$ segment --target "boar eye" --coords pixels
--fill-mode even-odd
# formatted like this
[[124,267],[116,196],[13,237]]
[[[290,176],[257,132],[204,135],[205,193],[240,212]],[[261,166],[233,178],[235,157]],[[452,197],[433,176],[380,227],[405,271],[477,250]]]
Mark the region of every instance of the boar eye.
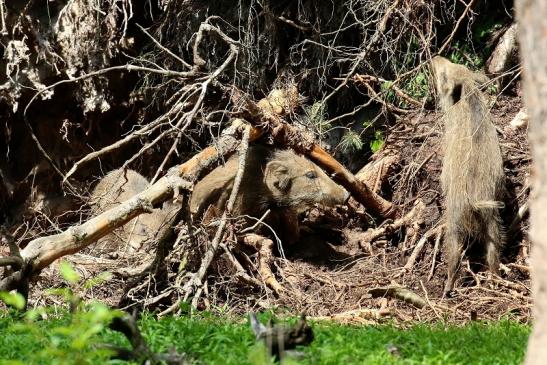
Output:
[[317,175],[315,171],[310,171],[306,173],[305,176],[310,179],[314,179],[317,178]]

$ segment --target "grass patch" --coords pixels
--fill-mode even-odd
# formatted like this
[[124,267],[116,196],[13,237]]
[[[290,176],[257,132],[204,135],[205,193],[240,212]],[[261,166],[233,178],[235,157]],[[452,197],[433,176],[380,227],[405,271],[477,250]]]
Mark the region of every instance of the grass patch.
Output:
[[[313,323],[315,339],[311,346],[302,349],[306,355],[304,359],[290,362],[293,364],[487,364],[520,364],[523,360],[528,336],[530,331],[529,326],[509,321],[490,323],[474,323],[461,327],[437,325],[417,325],[407,329],[399,329],[390,325],[360,327],[335,325],[327,323]],[[151,317],[144,317],[139,323],[142,331],[154,351],[167,352],[173,345],[181,352],[185,352],[204,364],[263,364],[256,355],[256,347],[246,319],[230,320],[212,316],[204,316],[200,318],[171,318],[156,320]],[[0,364],[68,364],[72,363],[107,364],[119,364],[123,362],[106,360],[106,355],[90,351],[86,352],[85,362],[74,362],[75,357],[69,353],[75,350],[64,336],[59,337],[57,328],[70,325],[69,316],[37,322],[33,325],[37,331],[26,329],[20,326],[20,321],[4,313],[0,317]],[[91,344],[102,342],[128,345],[126,340],[119,334],[105,329],[89,340]],[[57,345],[55,352],[44,350],[53,343]],[[55,353],[60,356],[56,362]]]

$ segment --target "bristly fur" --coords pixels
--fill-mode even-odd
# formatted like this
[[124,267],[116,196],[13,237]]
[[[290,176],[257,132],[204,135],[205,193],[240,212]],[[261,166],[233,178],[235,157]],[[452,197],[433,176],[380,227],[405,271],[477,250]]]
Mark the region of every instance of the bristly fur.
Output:
[[[266,223],[279,232],[282,241],[293,243],[298,240],[297,214],[317,203],[329,206],[343,204],[349,195],[344,189],[332,181],[327,174],[312,162],[290,150],[279,150],[257,146],[248,148],[246,164],[239,193],[236,199],[233,212],[233,216],[246,216],[255,217],[248,223],[255,223],[269,208],[270,212]],[[202,217],[205,210],[211,205],[215,206],[219,212],[223,211],[230,193],[238,166],[238,160],[236,156],[226,161],[225,165],[218,167],[200,181],[194,188],[190,202],[190,208],[193,216],[198,219]]]
[[505,178],[501,152],[495,127],[492,122],[484,97],[478,88],[478,84],[488,80],[485,76],[471,71],[461,65],[457,65],[437,55],[432,61],[432,69],[440,105],[444,115],[444,153],[441,184],[445,198],[446,209],[445,214],[446,226],[445,243],[448,265],[448,276],[445,288],[445,293],[452,290],[464,243],[472,239],[486,246],[487,260],[490,271],[498,272],[500,252],[504,239],[499,210],[505,195]]

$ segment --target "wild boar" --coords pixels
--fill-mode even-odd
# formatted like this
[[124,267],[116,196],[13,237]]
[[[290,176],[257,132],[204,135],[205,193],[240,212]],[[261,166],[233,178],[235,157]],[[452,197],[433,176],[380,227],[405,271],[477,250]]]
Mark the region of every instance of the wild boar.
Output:
[[[148,213],[142,214],[127,223],[121,228],[116,230],[115,233],[107,236],[100,241],[109,250],[115,250],[118,246],[118,237],[126,243],[128,252],[134,252],[139,250],[146,244],[162,238],[166,235],[178,209],[177,205],[170,202],[165,202],[163,207],[154,209],[152,213]],[[132,170],[117,169],[112,171],[102,178],[93,190],[89,200],[93,215],[99,214],[120,204],[146,189],[149,185],[148,180],[137,172]]]
[[500,251],[504,241],[504,237],[499,210],[505,195],[505,178],[500,147],[495,127],[492,122],[484,97],[478,89],[478,84],[488,80],[484,75],[470,71],[466,67],[452,63],[444,58],[438,56],[432,59],[432,69],[440,106],[444,114],[444,154],[441,178],[441,184],[446,203],[445,218],[446,222],[445,245],[448,267],[448,273],[444,291],[446,295],[452,291],[464,244],[472,241],[481,244],[485,249],[487,262],[491,272],[498,273],[499,269]]
[[[321,204],[327,206],[332,206],[345,203],[349,197],[349,193],[330,179],[326,173],[311,161],[289,150],[272,149],[260,146],[253,146],[248,149],[245,169],[240,188],[235,202],[233,216],[245,216],[249,218],[249,223],[255,222],[264,215],[266,211],[271,210],[264,222],[274,230],[283,243],[290,244],[297,242],[299,238],[299,231],[297,215],[315,204]],[[223,211],[229,198],[238,166],[238,156],[233,156],[223,165],[218,167],[196,184],[190,200],[190,209],[194,218],[201,218],[208,207],[213,206],[218,213]]]

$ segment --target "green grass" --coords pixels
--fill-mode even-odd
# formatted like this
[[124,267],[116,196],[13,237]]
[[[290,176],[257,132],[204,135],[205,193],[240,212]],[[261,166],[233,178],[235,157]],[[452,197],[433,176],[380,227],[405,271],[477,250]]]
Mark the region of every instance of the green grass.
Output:
[[[400,329],[391,325],[369,326],[361,327],[314,323],[315,339],[311,346],[303,349],[306,355],[304,359],[290,362],[293,364],[472,364],[520,364],[524,357],[526,343],[530,330],[529,326],[510,321],[491,323],[474,323],[461,327],[437,325],[417,325],[407,329]],[[228,320],[211,316],[199,318],[174,318],[158,320],[148,317],[140,321],[142,331],[154,351],[166,351],[173,346],[205,364],[265,364],[258,360],[257,349],[246,320]],[[105,357],[94,353],[93,347],[73,353],[66,338],[59,336],[57,328],[71,324],[68,316],[36,322],[31,331],[25,326],[21,327],[18,320],[0,313],[0,364],[11,364],[10,360],[18,360],[17,364],[53,364],[55,356],[59,356],[57,363],[121,364],[121,361],[107,361]],[[91,342],[106,342],[127,345],[127,341],[120,335],[104,329],[97,337],[92,338]],[[57,348],[40,357],[41,350],[53,343]],[[75,362],[76,356],[84,354],[87,361]],[[391,354],[387,348],[396,348],[399,354]]]

